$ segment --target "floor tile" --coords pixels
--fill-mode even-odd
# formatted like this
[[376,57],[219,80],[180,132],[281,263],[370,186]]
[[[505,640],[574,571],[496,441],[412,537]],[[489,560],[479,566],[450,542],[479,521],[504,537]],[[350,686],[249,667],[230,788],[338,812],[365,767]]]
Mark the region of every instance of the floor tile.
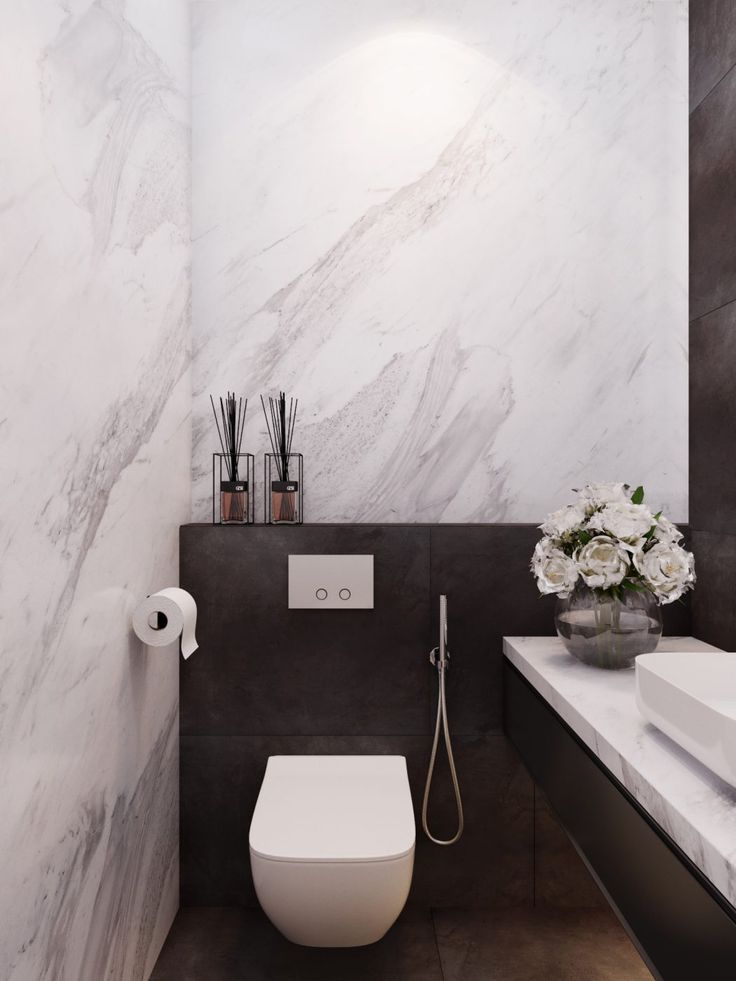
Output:
[[534,905],[564,908],[608,908],[607,901],[591,876],[542,792],[535,787],[534,830]]
[[287,942],[259,910],[189,907],[180,910],[150,981],[442,981],[442,977],[431,913],[406,910],[381,942],[367,947],[333,950],[305,948]]
[[608,910],[548,910],[533,909],[496,911],[456,910],[435,911],[434,917],[443,972],[444,981],[651,981],[651,976],[617,920]]

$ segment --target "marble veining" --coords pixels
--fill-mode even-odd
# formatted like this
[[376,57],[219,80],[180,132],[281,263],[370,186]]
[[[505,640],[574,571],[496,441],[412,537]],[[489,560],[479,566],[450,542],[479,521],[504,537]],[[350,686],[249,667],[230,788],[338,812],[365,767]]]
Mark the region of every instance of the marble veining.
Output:
[[0,85],[8,95],[0,106],[0,286],[2,416],[0,420],[3,516],[0,526],[0,613],[4,651],[0,664],[0,786],[5,788],[0,834],[3,874],[0,883],[0,978],[14,981],[141,981],[149,975],[178,903],[178,661],[175,650],[150,654],[130,635],[130,613],[143,594],[177,580],[177,528],[189,516],[190,396],[189,18],[186,0],[31,0],[5,8],[0,39]]
[[[517,668],[733,906],[736,906],[736,790],[721,780],[643,718],[635,704],[635,671],[609,672],[583,665],[566,652],[558,637],[508,637],[504,639],[504,654]],[[658,650],[703,651],[715,649],[693,638],[663,638]]]
[[214,432],[207,394],[233,388],[255,399],[244,439],[254,453],[267,448],[257,395],[285,388],[302,398],[295,448],[305,453],[307,521],[538,521],[586,479],[628,479],[646,484],[650,497],[680,520],[686,519],[687,429],[686,203],[687,137],[686,3],[642,0],[429,0],[387,0],[358,4],[194,0],[193,9],[193,140],[194,518],[207,519]]

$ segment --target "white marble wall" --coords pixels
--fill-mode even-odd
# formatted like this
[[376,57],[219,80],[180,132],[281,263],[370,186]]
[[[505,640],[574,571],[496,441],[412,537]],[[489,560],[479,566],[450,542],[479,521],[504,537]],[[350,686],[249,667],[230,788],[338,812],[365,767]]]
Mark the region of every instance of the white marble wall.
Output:
[[[537,521],[587,478],[638,481],[680,521],[686,518],[687,413],[686,318],[687,4],[657,0],[359,0],[205,0],[193,3],[193,257],[195,517],[208,517],[210,454],[217,444],[206,395],[233,388],[252,397],[281,387],[301,397],[303,409],[295,446],[306,455],[308,521]],[[264,450],[263,425],[255,404],[246,436],[250,449]]]
[[188,7],[184,0],[28,0],[3,6],[0,40],[0,204],[1,452],[0,591],[2,654],[0,661],[0,856],[0,977],[5,981],[137,981],[149,973],[178,903],[178,654],[172,649],[149,653],[130,635],[130,613],[143,594],[177,580],[177,526],[188,515],[190,450]]

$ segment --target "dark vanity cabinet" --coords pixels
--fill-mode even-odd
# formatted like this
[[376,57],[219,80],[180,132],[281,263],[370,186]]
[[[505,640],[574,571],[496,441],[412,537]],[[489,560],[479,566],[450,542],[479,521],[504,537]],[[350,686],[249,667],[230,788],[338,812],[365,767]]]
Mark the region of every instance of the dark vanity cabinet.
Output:
[[510,662],[504,658],[504,727],[534,780],[545,793],[569,837],[612,906],[655,977],[670,981],[733,981],[736,977],[736,911],[673,841]]

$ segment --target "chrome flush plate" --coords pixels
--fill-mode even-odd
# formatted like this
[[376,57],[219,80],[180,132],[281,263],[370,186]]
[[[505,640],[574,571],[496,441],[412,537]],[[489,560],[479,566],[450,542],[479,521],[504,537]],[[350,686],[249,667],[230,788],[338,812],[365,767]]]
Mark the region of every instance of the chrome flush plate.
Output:
[[374,555],[331,555],[288,555],[288,609],[374,609]]

